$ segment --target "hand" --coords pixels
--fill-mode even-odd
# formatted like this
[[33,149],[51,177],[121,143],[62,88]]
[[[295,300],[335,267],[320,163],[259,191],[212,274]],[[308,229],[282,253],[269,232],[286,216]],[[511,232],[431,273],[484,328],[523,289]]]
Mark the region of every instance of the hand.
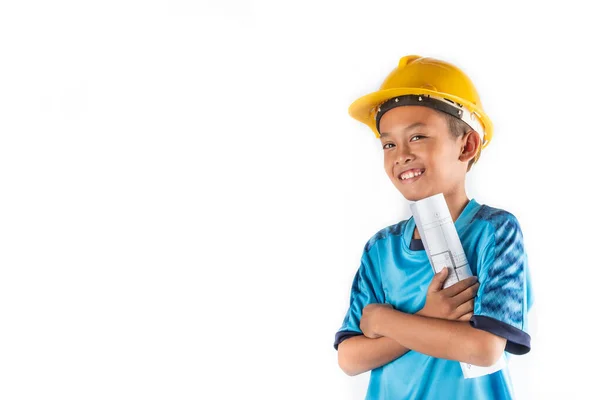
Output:
[[393,309],[393,306],[390,304],[373,303],[365,306],[362,311],[362,316],[360,322],[360,328],[364,335],[369,338],[374,339],[381,337],[383,337],[376,332],[379,323],[379,319],[381,315],[381,310],[385,308]]
[[448,270],[446,267],[435,275],[429,286],[425,305],[420,311],[415,314],[430,317],[450,320],[469,321],[473,314],[474,304],[474,298],[479,287],[479,282],[477,282],[477,277],[472,277],[460,281],[446,289],[442,289],[444,282],[448,275]]

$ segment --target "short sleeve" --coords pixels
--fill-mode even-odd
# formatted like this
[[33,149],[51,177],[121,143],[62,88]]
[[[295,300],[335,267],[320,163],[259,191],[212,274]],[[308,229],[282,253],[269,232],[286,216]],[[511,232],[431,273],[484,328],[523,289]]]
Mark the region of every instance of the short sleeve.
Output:
[[334,347],[337,351],[339,343],[351,337],[363,334],[360,328],[360,322],[362,315],[362,311],[365,306],[372,303],[384,303],[385,299],[381,283],[381,278],[377,267],[370,258],[366,249],[361,259],[361,263],[354,277],[351,288],[349,308],[344,318],[342,325],[335,336]]
[[523,236],[517,219],[511,213],[505,213],[502,219],[492,224],[495,230],[493,236],[485,247],[478,271],[480,287],[474,305],[473,315],[469,323],[475,328],[484,330],[507,339],[505,351],[516,355],[525,354],[531,350],[530,337],[528,333],[527,315],[532,303],[532,294],[528,262],[523,242]]

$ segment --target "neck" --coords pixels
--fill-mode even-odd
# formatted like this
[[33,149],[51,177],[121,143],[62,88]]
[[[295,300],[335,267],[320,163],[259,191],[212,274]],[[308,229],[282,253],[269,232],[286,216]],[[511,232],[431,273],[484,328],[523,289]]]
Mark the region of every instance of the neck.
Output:
[[452,218],[453,222],[456,222],[461,213],[469,202],[469,200],[464,190],[459,193],[456,193],[448,195],[444,195],[447,204]]

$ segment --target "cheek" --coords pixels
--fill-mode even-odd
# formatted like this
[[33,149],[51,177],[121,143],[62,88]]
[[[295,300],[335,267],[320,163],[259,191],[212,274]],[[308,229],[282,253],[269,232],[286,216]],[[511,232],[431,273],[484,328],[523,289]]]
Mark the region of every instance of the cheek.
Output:
[[384,160],[383,165],[387,175],[390,176],[392,176],[393,172],[393,165],[394,167],[393,160],[390,159],[392,158],[386,157],[384,157]]
[[430,176],[434,182],[442,183],[448,180],[450,175],[450,171],[443,166],[447,165],[441,160],[438,158],[436,159],[431,159],[428,164],[430,173]]
[[386,167],[385,172],[386,170],[386,174],[388,177],[389,178],[393,180],[394,179],[393,170],[392,168]]
[[430,166],[434,176],[435,176],[435,179],[441,183],[446,182],[453,180],[456,174],[456,170],[453,163],[450,158],[444,158],[448,156],[447,154],[439,154],[439,156],[430,160]]

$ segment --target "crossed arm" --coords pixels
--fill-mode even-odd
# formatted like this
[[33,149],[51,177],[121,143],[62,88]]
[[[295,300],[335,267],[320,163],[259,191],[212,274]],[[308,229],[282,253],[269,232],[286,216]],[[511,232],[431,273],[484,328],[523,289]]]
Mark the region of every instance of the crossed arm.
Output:
[[341,369],[349,376],[354,376],[379,367],[388,363],[400,357],[410,350],[393,339],[386,337],[381,337],[374,339],[369,338],[363,335],[359,335],[347,339],[340,343],[338,347],[338,363]]
[[[389,363],[412,350],[435,357],[459,361],[481,366],[489,366],[499,359],[506,345],[506,339],[485,331],[471,327],[468,320],[472,314],[473,301],[464,299],[472,298],[476,292],[477,285],[472,283],[465,289],[468,283],[464,282],[444,290],[440,289],[447,273],[435,275],[428,291],[426,306],[416,314],[412,315],[395,310],[388,305],[380,304],[370,304],[364,307],[360,325],[363,334],[346,339],[338,347],[338,364],[347,375],[356,375]],[[436,317],[430,316],[435,313]]]

